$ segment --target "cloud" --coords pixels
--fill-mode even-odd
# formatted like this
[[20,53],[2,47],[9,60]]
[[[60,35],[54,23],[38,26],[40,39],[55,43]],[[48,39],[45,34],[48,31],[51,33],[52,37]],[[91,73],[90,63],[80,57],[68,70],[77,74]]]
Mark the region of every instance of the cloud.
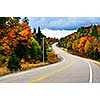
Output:
[[41,30],[43,34],[47,36],[48,37],[53,37],[54,38],[55,37],[59,39],[62,37],[64,37],[76,31],[77,30],[71,30],[73,31],[67,30],[52,30],[44,29],[42,30]]
[[33,28],[37,28],[39,26],[43,29],[47,28],[48,29],[56,29],[54,30],[60,29],[75,30],[82,26],[87,26],[91,24],[100,24],[100,17],[29,17],[29,21],[31,22],[29,22],[31,27]]

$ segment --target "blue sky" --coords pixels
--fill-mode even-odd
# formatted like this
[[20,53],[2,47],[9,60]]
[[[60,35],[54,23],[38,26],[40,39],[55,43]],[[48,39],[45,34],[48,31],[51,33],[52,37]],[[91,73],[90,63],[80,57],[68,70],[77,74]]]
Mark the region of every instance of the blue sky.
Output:
[[92,24],[100,24],[100,17],[29,17],[29,23],[32,29],[33,28],[37,28],[39,26],[43,29],[60,30],[77,30],[79,27],[84,26],[88,26]]

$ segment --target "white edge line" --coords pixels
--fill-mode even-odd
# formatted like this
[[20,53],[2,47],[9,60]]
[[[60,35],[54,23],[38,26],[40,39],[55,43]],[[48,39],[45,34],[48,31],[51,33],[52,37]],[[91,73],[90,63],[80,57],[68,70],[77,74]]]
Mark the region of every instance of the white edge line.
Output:
[[90,61],[85,61],[87,62],[89,66],[90,74],[88,75],[90,75],[89,79],[89,83],[92,83],[93,77],[92,78],[93,74],[91,73],[93,73],[91,65],[89,62]]
[[[78,56],[73,55],[68,53],[63,50],[63,51],[71,56],[78,58],[82,60],[82,59],[88,64],[89,70],[89,83],[92,83],[93,81],[93,74],[92,67],[88,59],[83,58]],[[63,57],[63,56],[62,55],[62,57]],[[88,60],[88,61],[87,62],[87,60]]]
[[[92,83],[93,81],[93,74],[92,67],[88,59],[83,58],[75,55],[70,54],[66,52],[68,54],[73,57],[78,58],[82,60],[82,59],[88,64],[89,68],[89,83]],[[92,62],[92,61],[91,60],[91,62]]]

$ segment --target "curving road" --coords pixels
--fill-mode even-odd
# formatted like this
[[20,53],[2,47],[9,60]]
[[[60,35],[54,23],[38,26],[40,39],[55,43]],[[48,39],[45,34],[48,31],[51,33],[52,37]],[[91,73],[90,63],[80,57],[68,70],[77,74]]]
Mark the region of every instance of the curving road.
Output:
[[86,59],[71,55],[72,54],[69,54],[62,50],[57,47],[56,46],[57,43],[53,44],[52,46],[54,50],[58,55],[58,56],[62,58],[62,61],[61,62],[50,65],[48,65],[44,67],[37,68],[30,70],[18,73],[11,74],[4,76],[0,77],[0,82],[3,83],[33,83],[31,82],[36,83],[92,83],[94,82],[99,83],[100,81],[100,69],[97,65],[92,62],[86,60]]

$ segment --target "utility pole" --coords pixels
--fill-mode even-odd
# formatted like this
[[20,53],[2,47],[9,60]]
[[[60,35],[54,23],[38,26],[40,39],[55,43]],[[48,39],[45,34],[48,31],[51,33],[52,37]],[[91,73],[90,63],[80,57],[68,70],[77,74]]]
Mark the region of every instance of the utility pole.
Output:
[[43,64],[44,62],[44,36],[43,38]]

